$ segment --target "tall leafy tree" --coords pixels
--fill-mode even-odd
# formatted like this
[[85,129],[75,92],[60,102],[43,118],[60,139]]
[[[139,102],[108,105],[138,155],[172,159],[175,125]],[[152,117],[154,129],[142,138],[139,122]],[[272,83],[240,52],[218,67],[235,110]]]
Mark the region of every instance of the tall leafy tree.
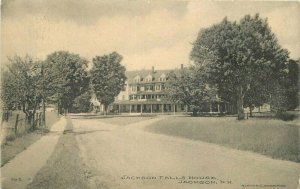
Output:
[[287,109],[292,110],[299,106],[299,72],[300,74],[299,67],[299,60],[297,61],[291,59],[288,63],[288,70],[286,82],[287,94]]
[[292,110],[296,108],[299,104],[299,99],[298,95],[299,89],[299,65],[298,61],[297,61],[290,59],[287,64],[287,68],[286,68],[284,73],[278,78],[278,82],[273,85],[271,96],[271,106],[272,110],[276,111],[277,115],[280,117],[283,112],[287,110]]
[[39,86],[39,81],[41,77],[40,73],[35,69],[40,63],[40,62],[35,61],[29,56],[24,57],[16,56],[12,58],[9,58],[9,63],[7,68],[3,73],[1,83],[1,97],[4,108],[9,110],[13,110],[20,109],[25,113],[27,121],[32,125],[34,130],[35,123],[33,122],[36,111],[39,107],[42,99],[42,92],[40,84]]
[[194,67],[190,67],[170,72],[168,76],[167,89],[168,98],[175,103],[181,103],[190,107],[193,113],[193,116],[197,115],[197,111],[206,111],[202,109],[206,107],[216,99],[216,91],[214,87],[208,85],[206,81],[206,77],[205,66],[198,69]]
[[17,83],[15,79],[15,76],[7,70],[3,71],[2,69],[1,80],[1,106],[3,110],[16,110],[19,104],[19,99],[16,93],[17,85]]
[[48,101],[56,102],[60,113],[63,109],[66,113],[72,105],[75,98],[79,96],[85,92],[89,89],[89,84],[90,80],[87,69],[88,65],[88,61],[77,54],[75,54],[65,51],[57,51],[47,56],[43,66],[43,70],[45,89],[48,97]]
[[75,113],[86,112],[90,112],[92,109],[92,105],[91,100],[92,96],[92,92],[93,91],[89,90],[74,99],[74,104],[73,102],[72,106],[69,111]]
[[[246,101],[250,105],[250,99],[245,98],[255,98],[254,104],[259,104],[265,101],[265,97],[275,93],[273,85],[279,83],[285,72],[286,68],[286,64],[288,57],[288,52],[279,45],[275,35],[271,30],[266,19],[261,19],[257,13],[254,17],[247,15],[238,22],[230,22],[226,18],[220,23],[200,31],[196,40],[193,44],[193,48],[190,55],[195,64],[201,66],[205,65],[209,68],[210,82],[217,85],[221,98],[237,104],[238,115],[238,119],[244,119],[244,114],[243,109]],[[249,91],[253,91],[251,95]]]
[[91,81],[95,94],[97,98],[104,106],[106,113],[108,108],[108,107],[114,100],[114,99],[120,92],[124,87],[126,79],[125,72],[126,71],[125,67],[121,65],[122,56],[116,52],[114,52],[107,55],[100,56],[96,56],[93,60],[93,67],[90,72],[91,74]]
[[254,116],[253,115],[253,111],[255,107],[258,107],[263,105],[264,103],[269,102],[270,96],[270,92],[268,92],[268,90],[261,85],[261,86],[252,87],[245,95],[244,100],[244,107],[249,107],[250,113],[250,117]]

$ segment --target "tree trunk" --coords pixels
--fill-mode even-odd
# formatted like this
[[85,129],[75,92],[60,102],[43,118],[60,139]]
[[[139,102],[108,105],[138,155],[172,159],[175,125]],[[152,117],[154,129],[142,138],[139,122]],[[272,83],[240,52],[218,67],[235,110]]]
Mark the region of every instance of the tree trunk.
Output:
[[31,117],[32,121],[32,130],[35,130],[36,128],[36,124],[35,120],[36,122],[35,118],[35,114],[36,113],[32,112],[32,119]]
[[240,90],[238,94],[237,104],[238,120],[243,120],[245,118],[243,105],[244,97],[242,91],[243,93],[242,88],[241,86],[240,89]]
[[58,100],[57,105],[57,116],[61,115],[60,114],[60,104]]
[[108,105],[104,105],[104,114],[106,117],[108,109]]
[[248,108],[250,109],[250,117],[253,117],[252,112],[253,111],[252,107]]
[[36,108],[37,104],[38,103],[35,103],[34,108],[32,112],[33,116],[32,115],[33,119],[33,126],[32,124],[33,130],[35,130],[37,125],[36,120],[36,110],[37,106]]
[[197,111],[194,107],[192,113],[193,118],[194,117],[198,116],[197,115]]
[[66,106],[64,109],[64,116],[67,116],[68,112],[68,108]]
[[22,106],[22,110],[25,115],[25,119],[30,128],[33,129],[32,124],[32,117],[33,117],[31,112],[26,108],[26,103],[23,103]]

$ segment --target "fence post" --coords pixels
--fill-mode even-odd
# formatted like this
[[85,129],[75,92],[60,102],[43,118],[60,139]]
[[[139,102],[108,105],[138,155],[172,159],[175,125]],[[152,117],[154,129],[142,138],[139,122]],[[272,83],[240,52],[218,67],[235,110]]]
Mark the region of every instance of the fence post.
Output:
[[39,115],[39,125],[41,128],[42,124],[42,112],[40,112]]
[[43,106],[42,119],[42,123],[45,128],[46,126],[46,109],[45,102],[43,99]]
[[34,120],[35,127],[38,127],[38,113],[35,113]]
[[35,115],[36,121],[35,120],[36,124],[36,128],[37,127],[41,126],[38,124],[40,124],[39,119],[39,113],[36,113],[36,117]]
[[19,115],[18,113],[16,117],[15,128],[15,136],[17,133],[17,128],[19,119]]
[[36,126],[39,127],[39,113],[36,113]]
[[5,112],[3,112],[2,114],[1,127],[2,125],[5,120]]
[[9,111],[7,111],[6,114],[6,120],[8,123],[9,117]]

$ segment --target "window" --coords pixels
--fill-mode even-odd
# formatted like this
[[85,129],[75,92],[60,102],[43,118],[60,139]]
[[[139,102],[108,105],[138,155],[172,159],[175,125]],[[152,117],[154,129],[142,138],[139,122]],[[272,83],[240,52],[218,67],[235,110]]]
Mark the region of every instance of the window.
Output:
[[159,81],[164,82],[162,81],[166,81],[166,75],[164,73],[160,76]]
[[146,91],[153,91],[153,86],[151,85],[147,85],[146,87]]
[[136,86],[132,86],[131,89],[132,92],[134,92],[138,89],[137,88]]
[[151,82],[152,80],[152,74],[151,76],[150,74],[146,76],[145,81],[147,82]]
[[134,80],[135,83],[139,83],[141,80],[141,78],[138,74],[134,79]]

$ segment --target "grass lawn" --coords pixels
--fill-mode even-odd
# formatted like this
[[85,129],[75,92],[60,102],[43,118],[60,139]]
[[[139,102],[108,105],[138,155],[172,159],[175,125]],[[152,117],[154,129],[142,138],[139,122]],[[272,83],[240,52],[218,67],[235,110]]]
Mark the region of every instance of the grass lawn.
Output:
[[[38,129],[33,132],[31,132],[25,133],[20,136],[15,138],[15,139],[10,141],[6,141],[1,147],[1,167],[5,164],[10,160],[16,156],[16,155],[24,150],[32,144],[41,138],[45,133],[45,129],[43,128]],[[46,112],[46,123],[47,127],[46,130],[52,126],[59,118],[55,112]]]
[[296,125],[296,122],[286,122],[278,120],[268,119],[251,119],[242,121],[238,121],[234,118],[224,117],[220,118],[198,117],[172,117],[153,124],[148,126],[146,129],[152,132],[175,136],[217,144],[236,149],[250,151],[269,156],[273,158],[300,162],[300,145],[299,141],[300,127]]

